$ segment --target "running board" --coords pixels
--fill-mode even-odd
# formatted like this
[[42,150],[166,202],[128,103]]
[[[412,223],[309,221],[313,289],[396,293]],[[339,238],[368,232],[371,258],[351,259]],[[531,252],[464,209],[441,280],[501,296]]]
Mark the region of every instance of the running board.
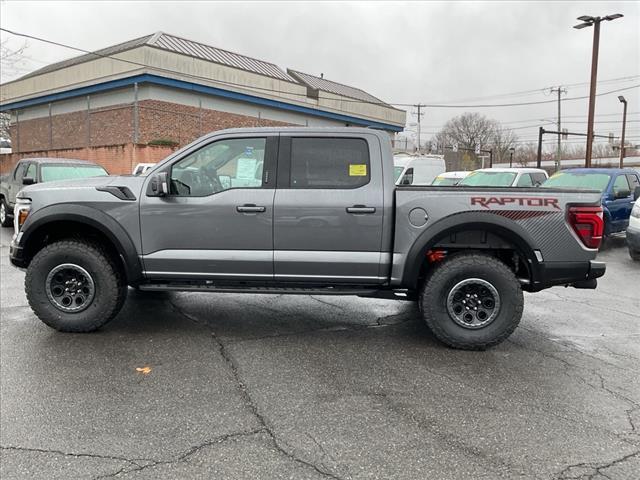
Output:
[[143,291],[172,291],[195,292],[239,293],[259,294],[318,295],[344,295],[367,296],[377,296],[381,291],[377,289],[351,288],[319,287],[312,288],[296,287],[267,287],[235,286],[221,286],[197,284],[165,284],[155,283],[153,284],[141,284],[138,288]]

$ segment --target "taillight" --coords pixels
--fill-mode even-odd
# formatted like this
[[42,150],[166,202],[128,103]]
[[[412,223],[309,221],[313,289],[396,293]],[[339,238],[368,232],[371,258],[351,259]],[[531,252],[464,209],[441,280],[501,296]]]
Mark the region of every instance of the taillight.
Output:
[[569,222],[576,233],[583,243],[588,248],[599,249],[602,239],[604,230],[603,211],[602,207],[569,207]]

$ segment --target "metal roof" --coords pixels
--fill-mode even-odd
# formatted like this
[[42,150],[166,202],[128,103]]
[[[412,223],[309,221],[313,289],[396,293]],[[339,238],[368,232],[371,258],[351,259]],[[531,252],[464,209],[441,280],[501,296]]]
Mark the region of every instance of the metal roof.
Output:
[[263,61],[204,44],[161,32],[155,33],[112,46],[97,51],[52,64],[30,73],[17,80],[24,79],[76,65],[104,56],[110,56],[118,53],[145,45],[205,60],[243,70],[295,83],[299,83],[275,64]]
[[322,77],[319,77],[290,69],[286,71],[292,76],[302,83],[311,88],[332,93],[337,95],[349,97],[354,99],[381,105],[387,107],[392,107],[381,100],[360,89],[353,87],[328,80]]
[[154,36],[151,34],[135,39],[95,51],[95,53],[89,53],[51,64],[29,73],[17,79],[17,80],[21,80],[33,77],[39,75],[59,70],[86,62],[104,56],[109,56],[144,45],[148,41]]

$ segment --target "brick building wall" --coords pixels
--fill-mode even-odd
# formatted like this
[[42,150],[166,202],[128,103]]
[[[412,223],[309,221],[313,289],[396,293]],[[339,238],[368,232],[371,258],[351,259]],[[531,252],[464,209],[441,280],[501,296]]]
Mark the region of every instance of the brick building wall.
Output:
[[90,161],[101,165],[111,174],[130,174],[137,163],[157,163],[177,149],[176,147],[127,144],[120,145],[91,147],[85,147],[66,149],[44,150],[25,153],[0,154],[0,175],[12,171],[17,161],[23,158],[49,157],[60,158],[70,158]]
[[[228,128],[264,126],[287,126],[289,123],[224,112],[155,100],[142,100],[138,102],[137,121],[134,104],[124,104],[110,107],[73,112],[20,121],[10,126],[11,137],[14,153],[1,156],[0,171],[5,172],[11,169],[19,159],[31,157],[52,157],[84,159],[100,164],[113,174],[131,173],[133,167],[138,163],[154,163],[164,158],[174,150],[187,144],[206,133]],[[147,145],[155,140],[169,140],[177,143],[176,148]]]
[[[104,108],[80,111],[27,120],[20,120],[10,127],[12,144],[15,152],[24,153],[63,149],[117,145],[136,142],[135,108],[133,103]],[[289,123],[224,112],[155,100],[143,100],[138,103],[137,144],[146,144],[155,140],[172,140],[180,146],[186,145],[203,134],[222,129],[240,127],[269,126],[285,126]]]

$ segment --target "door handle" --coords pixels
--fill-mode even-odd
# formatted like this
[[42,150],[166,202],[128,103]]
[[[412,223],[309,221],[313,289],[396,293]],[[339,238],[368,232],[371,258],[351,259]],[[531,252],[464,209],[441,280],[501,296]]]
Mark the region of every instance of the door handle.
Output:
[[265,206],[258,206],[254,204],[243,204],[245,205],[237,206],[236,209],[239,213],[259,213],[267,211]]
[[355,205],[352,207],[347,207],[346,209],[347,213],[354,214],[372,214],[376,212],[376,208],[374,207],[368,207],[364,205]]

